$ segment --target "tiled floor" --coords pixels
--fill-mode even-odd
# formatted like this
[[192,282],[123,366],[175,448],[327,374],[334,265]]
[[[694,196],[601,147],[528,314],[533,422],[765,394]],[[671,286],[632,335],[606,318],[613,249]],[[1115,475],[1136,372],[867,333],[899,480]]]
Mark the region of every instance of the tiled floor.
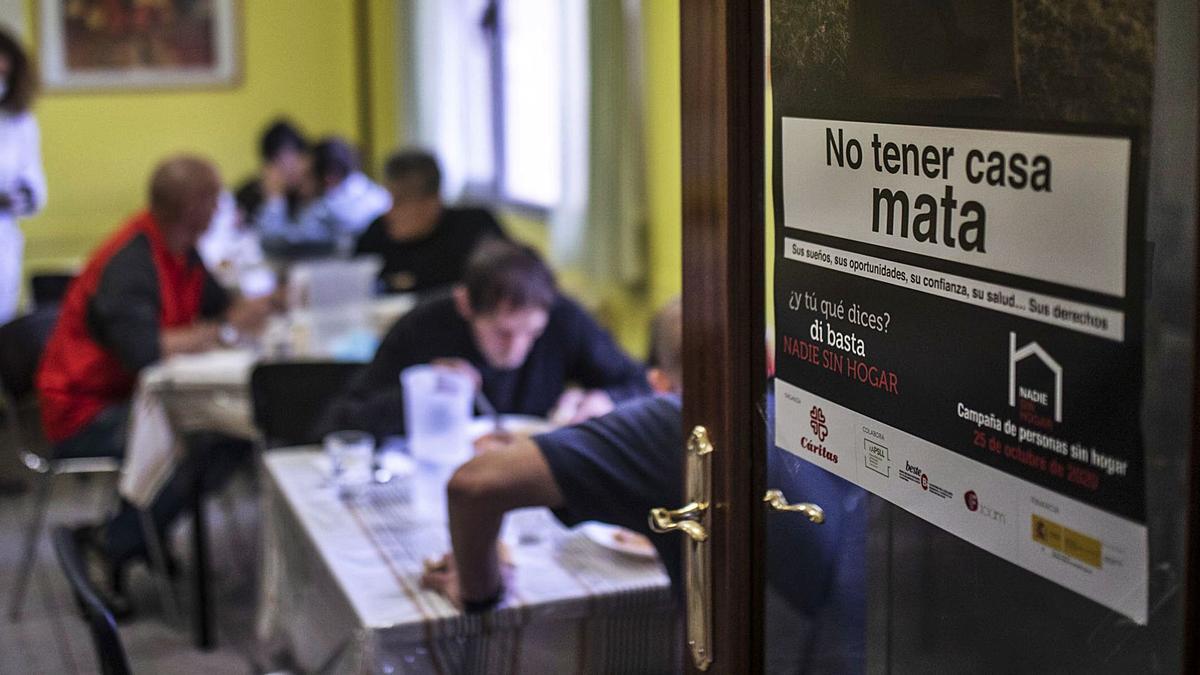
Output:
[[[166,619],[152,579],[141,567],[131,574],[130,587],[138,611],[136,617],[118,627],[134,673],[255,673],[253,626],[258,552],[257,503],[244,476],[230,486],[232,513],[219,501],[213,501],[209,517],[218,631],[218,649],[207,653],[195,650],[187,618],[171,623]],[[57,673],[98,673],[94,649],[55,559],[48,532],[41,538],[38,559],[20,621],[12,622],[7,611],[14,586],[32,497],[30,491],[21,496],[0,498],[0,674]],[[113,478],[97,477],[84,481],[69,476],[56,479],[48,525],[93,521],[111,501],[114,488]],[[173,546],[186,561],[189,523],[186,519],[174,534]],[[186,581],[180,581],[181,604],[185,613],[191,608]],[[231,524],[230,514],[236,517],[236,525]]]

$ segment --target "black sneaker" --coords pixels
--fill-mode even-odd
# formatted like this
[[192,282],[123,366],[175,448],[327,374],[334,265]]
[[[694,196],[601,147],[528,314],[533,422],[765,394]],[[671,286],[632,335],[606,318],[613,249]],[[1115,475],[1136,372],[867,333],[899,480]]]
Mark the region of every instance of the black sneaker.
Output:
[[89,583],[101,601],[117,621],[132,617],[133,609],[129,600],[124,594],[121,587],[121,569],[114,566],[101,544],[101,529],[96,526],[82,526],[72,531],[83,563],[84,572]]

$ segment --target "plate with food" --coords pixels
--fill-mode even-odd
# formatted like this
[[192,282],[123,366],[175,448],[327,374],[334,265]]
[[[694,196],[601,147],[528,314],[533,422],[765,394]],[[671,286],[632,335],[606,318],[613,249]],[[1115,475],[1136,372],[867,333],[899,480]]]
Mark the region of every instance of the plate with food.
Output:
[[649,539],[641,534],[615,525],[593,521],[588,521],[578,526],[577,530],[594,543],[606,548],[628,556],[645,559],[657,559],[657,551]]

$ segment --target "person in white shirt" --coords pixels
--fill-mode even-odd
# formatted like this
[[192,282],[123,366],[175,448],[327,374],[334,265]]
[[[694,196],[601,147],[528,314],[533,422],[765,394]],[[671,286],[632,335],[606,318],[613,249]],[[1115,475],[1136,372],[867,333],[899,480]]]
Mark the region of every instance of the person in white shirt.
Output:
[[319,141],[312,149],[312,178],[319,196],[303,208],[295,220],[289,219],[281,200],[264,205],[254,226],[259,232],[264,250],[277,255],[286,255],[298,249],[308,251],[321,247],[349,253],[357,237],[371,222],[390,209],[392,202],[389,192],[372,181],[360,171],[357,153],[346,141],[334,136]]
[[238,207],[234,196],[228,190],[223,190],[218,199],[218,205],[208,228],[197,243],[197,251],[205,265],[221,285],[227,290],[236,291],[244,297],[258,297],[269,294],[275,290],[276,284],[274,274],[267,265],[257,234],[245,226],[242,213]]
[[15,316],[20,292],[24,239],[17,220],[37,213],[44,205],[46,200],[46,184],[41,161],[39,128],[30,111],[36,87],[34,71],[25,51],[11,35],[0,28],[0,324],[8,322]]

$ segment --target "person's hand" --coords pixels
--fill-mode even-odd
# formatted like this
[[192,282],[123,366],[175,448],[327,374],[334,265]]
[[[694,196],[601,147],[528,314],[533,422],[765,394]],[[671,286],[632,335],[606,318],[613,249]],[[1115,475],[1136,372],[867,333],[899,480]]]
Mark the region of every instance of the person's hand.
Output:
[[463,374],[469,377],[473,383],[477,391],[482,385],[482,377],[476,368],[470,363],[464,359],[458,358],[435,358],[430,363],[434,366]]
[[456,565],[452,553],[446,553],[440,559],[424,561],[424,570],[420,582],[422,587],[439,593],[457,608],[462,608],[461,590]]
[[514,433],[501,430],[483,435],[474,441],[473,446],[476,454],[483,454],[491,452],[517,449],[526,444],[535,445],[533,440],[527,435]]
[[[424,568],[420,583],[422,587],[440,593],[457,608],[463,609],[463,601],[460,582],[456,564],[452,553],[447,553],[436,559],[426,559],[423,564]],[[508,586],[511,580],[512,561],[508,548],[501,542],[497,542],[497,555],[500,565],[500,572],[503,585]]]
[[584,390],[576,388],[569,388],[561,395],[550,416],[551,423],[558,425],[564,425],[575,424],[591,418],[607,414],[613,410],[615,405],[608,393],[602,390]]
[[284,168],[274,163],[269,163],[263,167],[261,182],[261,186],[264,198],[270,199],[271,198],[284,196],[287,186],[287,174]]
[[267,320],[276,304],[273,296],[270,295],[251,299],[243,298],[235,301],[226,314],[226,321],[241,333],[256,334],[260,333],[265,327]]

